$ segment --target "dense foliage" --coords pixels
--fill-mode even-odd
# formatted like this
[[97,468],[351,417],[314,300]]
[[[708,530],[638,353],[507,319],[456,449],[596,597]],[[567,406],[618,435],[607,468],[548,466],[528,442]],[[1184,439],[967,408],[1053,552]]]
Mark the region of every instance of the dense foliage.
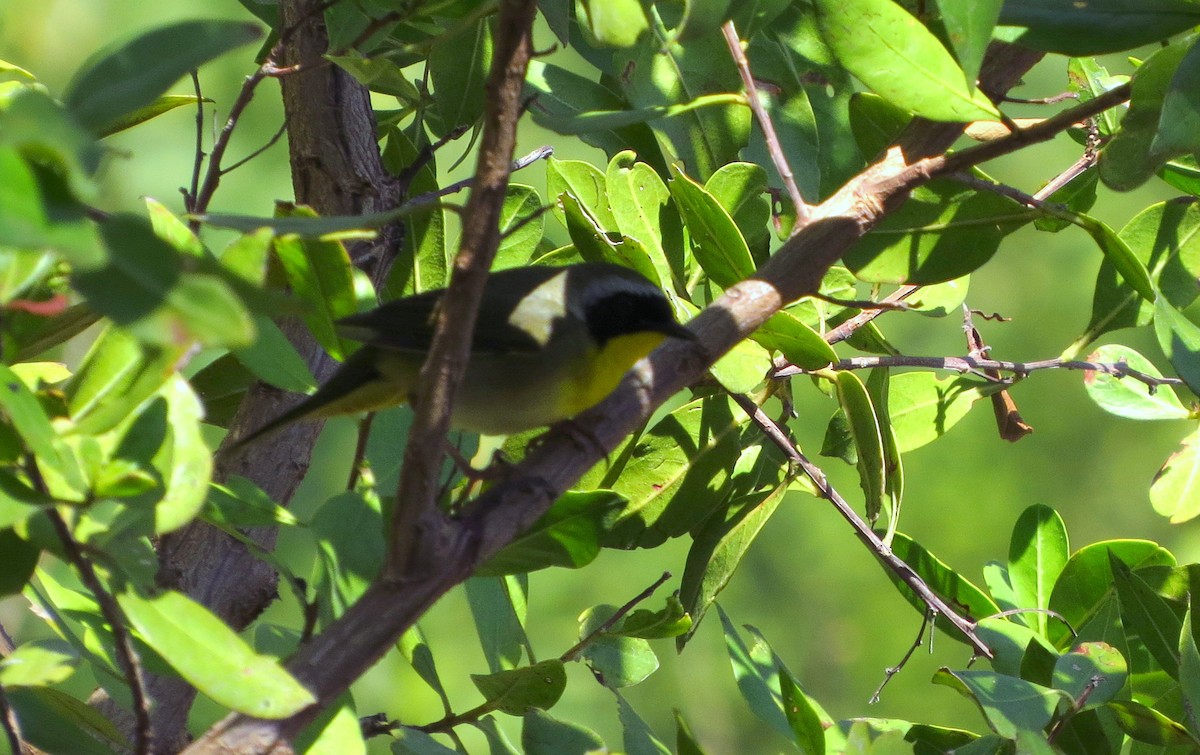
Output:
[[[86,752],[178,750],[196,690],[230,714],[191,750],[263,751],[281,737],[299,752],[365,752],[372,737],[402,754],[466,751],[462,731],[477,727],[491,752],[581,753],[605,748],[591,721],[552,717],[576,661],[616,696],[623,741],[606,745],[632,754],[707,751],[681,714],[672,733],[653,730],[621,693],[655,673],[661,652],[686,653],[700,621],[720,623],[743,702],[782,745],[807,753],[1183,753],[1200,749],[1200,639],[1190,605],[1200,570],[1148,539],[1106,540],[1071,549],[1063,519],[1049,504],[1028,505],[1016,521],[1008,554],[988,564],[980,586],[904,532],[905,455],[938,440],[980,404],[1009,442],[1031,432],[1007,390],[1050,369],[1074,370],[1095,403],[1115,416],[1191,427],[1148,488],[1153,510],[1179,524],[1200,515],[1200,329],[1188,314],[1200,291],[1200,46],[1200,6],[1190,0],[981,0],[928,3],[858,0],[540,2],[530,60],[532,2],[245,1],[248,21],[184,21],[145,32],[93,55],[62,91],[49,91],[34,71],[0,60],[0,595],[20,597],[54,637],[0,637],[0,751]],[[262,455],[225,446],[279,406],[283,392],[309,392],[357,347],[334,322],[385,300],[449,285],[455,268],[562,265],[598,259],[629,266],[660,286],[700,341],[662,349],[572,430],[505,438],[506,477],[481,485],[446,466],[422,503],[417,458],[439,444],[414,442],[438,407],[390,410],[361,425],[350,481],[306,520],[287,509],[316,435],[285,437]],[[796,497],[836,507],[866,548],[843,557],[878,561],[915,610],[913,652],[939,632],[962,644],[961,662],[933,677],[979,707],[974,730],[870,716],[835,721],[756,629],[738,625],[716,601],[778,508]],[[1087,325],[1056,359],[1019,363],[992,357],[967,303],[970,279],[1019,228],[1081,235],[1102,259]],[[689,543],[674,593],[652,605],[656,575],[630,575],[629,604],[592,606],[579,617],[578,644],[550,658],[530,641],[529,572],[587,568],[604,549],[654,549],[681,538]],[[110,211],[98,189],[111,138],[178,108],[200,109],[196,169],[178,210],[149,198],[142,213]],[[224,152],[252,95],[275,78],[284,83],[296,201],[220,214],[210,207],[231,164]],[[477,700],[451,700],[434,659],[444,638],[427,638],[416,622],[438,596],[462,585],[488,667],[471,676]],[[432,724],[357,706],[351,683],[384,654],[403,656],[446,713]],[[902,354],[883,330],[901,311],[964,320],[963,357]],[[980,166],[1063,133],[1078,143],[1075,165],[1024,179],[1037,193],[995,182]],[[206,99],[191,72],[222,56],[242,56],[250,73],[236,102],[216,104],[230,121],[205,144]],[[1007,92],[1044,53],[1069,91],[1042,103],[1046,118],[1009,118]],[[512,166],[513,180],[492,196],[486,166],[508,164],[518,116],[564,152],[586,143],[603,160],[565,159],[541,150]],[[375,97],[373,119],[326,132],[315,80]],[[1099,197],[1150,183],[1180,194],[1143,208],[1119,231],[1091,212]],[[313,188],[305,171],[351,154],[382,175]],[[796,403],[826,405],[824,444],[802,450]],[[298,570],[270,550],[279,528],[308,539],[312,557]],[[469,140],[481,159],[475,177],[454,185],[452,147]],[[814,459],[854,469],[859,489],[838,491]],[[261,618],[274,589],[274,572],[295,619]],[[546,157],[545,189],[519,183],[522,169]],[[269,569],[216,575],[234,552]],[[85,670],[99,689],[85,701],[65,682]],[[206,552],[187,563],[178,544],[206,537]],[[454,436],[484,463],[495,444]],[[441,198],[474,185],[466,213]],[[65,343],[90,343],[78,362],[60,361]],[[1134,350],[1150,330],[1163,359]],[[470,226],[479,217],[496,218],[499,238]],[[520,87],[516,106],[503,97],[505,78]],[[354,137],[380,149],[355,153]]]

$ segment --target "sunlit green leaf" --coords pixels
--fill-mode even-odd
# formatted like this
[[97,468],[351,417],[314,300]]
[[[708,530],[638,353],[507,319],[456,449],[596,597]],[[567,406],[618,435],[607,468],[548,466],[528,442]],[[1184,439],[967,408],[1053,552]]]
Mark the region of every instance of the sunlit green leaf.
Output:
[[1182,440],[1178,449],[1170,455],[1156,474],[1150,488],[1150,499],[1155,511],[1176,523],[1190,520],[1200,514],[1200,432],[1193,432]]
[[472,681],[480,692],[496,709],[511,715],[523,715],[531,709],[547,709],[553,706],[561,696],[566,684],[565,670],[562,661],[553,659],[518,669],[503,671],[488,675],[471,674]]

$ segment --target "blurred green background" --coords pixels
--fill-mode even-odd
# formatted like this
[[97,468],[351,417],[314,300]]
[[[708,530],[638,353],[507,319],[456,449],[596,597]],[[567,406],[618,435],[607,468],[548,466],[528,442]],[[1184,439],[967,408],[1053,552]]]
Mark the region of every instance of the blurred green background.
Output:
[[[1155,471],[1189,429],[1188,423],[1138,423],[1104,414],[1084,396],[1081,373],[1042,372],[1017,385],[1012,395],[1036,433],[1013,445],[999,439],[986,401],[941,440],[906,456],[906,494],[901,528],[979,585],[986,562],[1006,559],[1011,525],[1027,505],[1044,502],[1060,511],[1075,547],[1109,537],[1158,540],[1186,563],[1200,557],[1200,531],[1194,523],[1172,527],[1150,509],[1147,490]],[[898,662],[918,632],[921,617],[903,601],[843,521],[825,503],[794,493],[771,521],[720,601],[735,622],[756,625],[810,692],[836,718],[859,716],[894,717],[978,729],[984,727],[971,704],[949,689],[928,683],[937,666],[966,664],[966,647],[939,634],[930,653],[919,652],[873,706],[867,703],[888,667]],[[969,305],[1013,319],[1007,323],[976,321],[999,359],[1026,360],[1056,357],[1087,323],[1099,253],[1083,232],[1073,229],[1051,236],[1028,228],[1009,237],[995,258],[972,278]],[[9,1],[0,6],[0,58],[31,70],[57,95],[78,66],[96,49],[167,20],[198,17],[248,17],[236,0],[121,2],[117,0]],[[710,753],[768,753],[788,746],[752,716],[738,695],[715,614],[710,616],[681,657],[670,642],[658,643],[663,668],[626,696],[667,742],[673,741],[672,707],[679,709]],[[623,604],[666,569],[677,587],[688,543],[679,540],[653,552],[607,552],[584,570],[542,572],[530,576],[530,635],[540,659],[557,655],[576,642],[578,614],[595,603]],[[144,195],[182,211],[179,189],[189,181],[195,134],[194,111],[181,109],[112,139],[104,179],[104,209],[138,209]],[[461,590],[453,592],[422,623],[457,711],[480,702],[466,674],[486,671]],[[408,724],[440,718],[440,704],[403,663],[392,658],[373,670],[355,689],[360,715],[381,711]],[[212,209],[269,215],[274,200],[291,198],[284,142],[223,181]],[[580,664],[571,664],[568,692],[551,714],[595,728],[613,749],[621,748],[615,700]],[[958,318],[935,320],[913,313],[888,313],[877,322],[907,355],[956,355],[965,352]],[[304,519],[342,484],[350,422],[331,422],[293,509]],[[996,178],[1030,192],[1079,156],[1079,145],[1062,137],[985,168]],[[217,101],[206,109],[209,133],[219,128],[243,78],[253,70],[253,48],[244,48],[200,72],[205,95]],[[232,144],[231,161],[263,145],[283,120],[276,85],[261,86]],[[814,456],[835,404],[800,380],[796,385],[801,446]],[[1132,195],[1103,195],[1093,214],[1117,229],[1145,205],[1172,195],[1166,186],[1155,182]],[[1065,60],[1043,61],[1016,93],[1033,98],[1065,89]],[[302,577],[311,571],[312,543],[301,529],[281,536],[281,553]],[[19,637],[45,632],[21,600],[0,604],[0,620]],[[832,480],[851,500],[858,500],[855,471],[838,461],[821,459]],[[1152,334],[1123,332],[1116,335],[1162,365]],[[564,141],[530,126],[517,152]],[[297,606],[286,596],[267,616],[291,624]],[[596,151],[575,143],[557,154],[604,163]],[[544,168],[535,165],[516,179],[544,190]],[[195,711],[194,725],[202,727],[220,712],[204,702]],[[1038,107],[1011,107],[1012,116],[1038,116]],[[467,746],[482,746],[482,737],[464,730]],[[1112,72],[1129,72],[1126,62],[1109,60]],[[77,359],[84,345],[76,343],[62,358]],[[451,163],[460,147],[450,146],[442,163]],[[566,236],[550,219],[547,232]],[[385,751],[386,741],[376,740],[372,751]],[[185,80],[172,91],[191,92]]]

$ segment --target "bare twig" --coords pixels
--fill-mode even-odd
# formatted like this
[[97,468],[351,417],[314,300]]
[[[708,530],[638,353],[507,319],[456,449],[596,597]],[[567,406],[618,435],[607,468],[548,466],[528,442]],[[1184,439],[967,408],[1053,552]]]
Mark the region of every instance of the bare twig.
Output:
[[893,292],[879,302],[874,309],[866,309],[825,333],[824,339],[831,345],[835,344],[850,338],[853,334],[884,312],[897,307],[881,306],[877,305],[894,305],[902,302],[920,289],[920,286],[906,285]]
[[0,684],[0,725],[4,730],[12,755],[22,755],[29,751],[22,738],[20,726],[14,711],[9,702],[3,686]]
[[204,119],[203,97],[197,70],[193,69],[190,73],[196,98],[197,111],[196,116],[196,129],[195,150],[192,173],[188,191],[185,194],[185,207],[189,213],[195,211],[195,201],[198,191],[201,170],[204,158],[203,145]]
[[[103,585],[91,563],[84,555],[65,521],[56,509],[50,508],[45,513],[62,545],[68,560],[84,585],[91,592],[112,632],[116,659],[122,673],[129,686],[132,699],[132,712],[135,720],[134,737],[134,750],[137,755],[146,755],[153,750],[153,734],[150,716],[150,703],[140,662],[133,645],[124,615],[115,599]],[[49,494],[35,459],[29,457],[26,468],[34,487],[43,494]]]
[[[1002,390],[990,396],[998,432],[1002,440],[1015,442],[1034,432],[1034,428],[1023,419],[1014,400],[1007,390]],[[969,351],[969,356],[981,358],[986,358],[990,349],[983,340],[982,335],[973,325],[971,309],[963,303],[963,328]],[[985,375],[991,380],[998,382],[1001,378],[1000,372],[993,370],[984,370]]]
[[793,228],[793,234],[806,224],[810,215],[810,209],[799,190],[794,178],[793,172],[780,143],[769,114],[763,105],[744,50],[733,21],[729,19],[722,27],[725,40],[741,77],[751,109],[763,133],[767,149],[789,195],[796,214],[796,222]]
[[[1129,367],[1125,362],[1107,363],[1057,358],[1027,362],[988,359],[969,356],[957,357],[929,357],[898,355],[854,357],[842,359],[826,368],[839,371],[869,369],[880,367],[919,367],[963,373],[976,373],[988,378],[987,371],[1008,372],[1019,378],[1040,370],[1060,369],[1093,371],[1119,378],[1129,377],[1143,383],[1152,391],[1160,385],[1179,385],[1183,382],[1178,378],[1152,376]],[[784,377],[812,372],[793,365],[789,365],[773,372],[773,377]],[[1011,380],[987,378],[996,382],[1011,382]]]
[[896,665],[889,667],[885,670],[885,677],[881,682],[869,699],[869,704],[875,704],[880,701],[882,692],[887,685],[907,664],[916,651],[923,645],[925,632],[936,620],[935,610],[927,608],[917,634],[913,642]]
[[1056,104],[1063,101],[1071,99],[1078,99],[1077,92],[1067,91],[1059,94],[1043,98],[1025,98],[1010,96],[1004,96],[1001,101],[1019,104],[1035,104],[1039,105]]
[[287,123],[286,118],[271,138],[262,146],[255,150],[245,157],[220,171],[221,177],[228,174],[259,156],[276,144],[287,131]]
[[829,482],[821,469],[807,458],[768,415],[748,397],[735,393],[729,394],[749,417],[785,455],[791,462],[799,467],[816,487],[820,496],[831,503],[842,517],[850,524],[855,534],[876,556],[890,570],[924,602],[929,612],[942,616],[961,633],[977,654],[989,658],[993,657],[992,651],[975,632],[976,623],[972,619],[960,615],[954,607],[934,592],[922,578],[905,562],[894,554],[888,544],[883,541]]

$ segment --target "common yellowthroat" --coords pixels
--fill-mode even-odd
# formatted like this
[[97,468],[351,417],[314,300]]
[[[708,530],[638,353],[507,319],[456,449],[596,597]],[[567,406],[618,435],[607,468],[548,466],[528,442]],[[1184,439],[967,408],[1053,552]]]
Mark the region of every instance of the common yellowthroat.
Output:
[[[584,263],[561,267],[523,267],[492,273],[481,300],[466,372],[450,419],[454,428],[490,435],[510,434],[544,426],[573,416],[606,398],[627,371],[667,337],[694,339],[694,335],[675,320],[668,300],[659,288],[635,271],[608,263]],[[338,321],[339,334],[364,343],[317,392],[237,443],[240,447],[292,421],[382,409],[412,400],[419,372],[433,339],[435,313],[445,290],[435,290],[389,302],[373,310]]]

